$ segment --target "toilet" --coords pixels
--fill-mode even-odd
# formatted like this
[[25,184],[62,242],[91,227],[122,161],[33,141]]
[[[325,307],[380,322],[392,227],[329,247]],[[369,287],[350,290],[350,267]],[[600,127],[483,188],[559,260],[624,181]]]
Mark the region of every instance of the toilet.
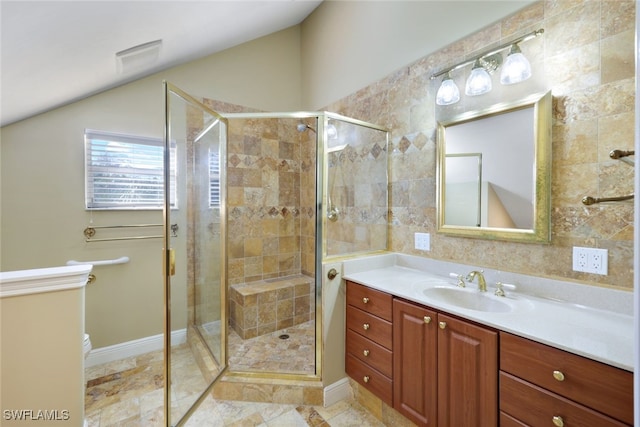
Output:
[[91,343],[89,334],[86,334],[85,332],[83,342],[83,346],[84,358],[86,359],[88,355],[92,348],[92,344]]

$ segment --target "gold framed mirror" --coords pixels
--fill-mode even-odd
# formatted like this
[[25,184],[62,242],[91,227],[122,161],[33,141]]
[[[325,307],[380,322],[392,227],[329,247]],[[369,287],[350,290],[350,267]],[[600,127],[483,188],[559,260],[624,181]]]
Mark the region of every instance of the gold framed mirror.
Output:
[[482,110],[466,112],[438,124],[437,139],[438,143],[437,186],[438,232],[449,235],[497,240],[544,243],[550,241],[551,128],[552,101],[551,92],[535,94],[515,102],[498,104]]

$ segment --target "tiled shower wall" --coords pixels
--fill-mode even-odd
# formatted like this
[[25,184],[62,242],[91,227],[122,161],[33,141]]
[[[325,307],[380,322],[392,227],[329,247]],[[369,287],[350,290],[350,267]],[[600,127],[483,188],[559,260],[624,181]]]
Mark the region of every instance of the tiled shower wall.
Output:
[[[628,0],[550,0],[536,3],[511,16],[415,62],[343,99],[327,106],[327,110],[391,128],[390,177],[391,190],[390,215],[391,250],[399,252],[546,277],[559,277],[594,284],[633,289],[633,206],[630,202],[584,206],[581,201],[584,196],[603,197],[633,193],[633,169],[626,164],[609,158],[608,153],[614,149],[632,150],[634,146],[634,44],[635,2]],[[489,241],[436,234],[436,118],[467,109],[475,109],[543,90],[551,90],[553,96],[551,244],[532,244]],[[430,75],[446,67],[538,28],[544,28],[544,36],[521,44],[522,52],[532,60],[534,79],[513,86],[501,87],[494,75],[494,91],[473,99],[464,99],[447,111],[435,105],[435,93],[441,79],[430,80]],[[609,250],[609,275],[603,276],[572,271],[572,246],[600,247]],[[431,232],[431,251],[427,253],[414,250],[414,232]],[[462,88],[469,71],[469,67],[455,76],[456,83]]]
[[338,213],[335,222],[328,219],[325,222],[326,256],[341,256],[361,252],[383,250],[387,249],[388,231],[388,190],[387,179],[388,169],[387,136],[386,132],[346,122],[335,121],[340,143],[348,142],[345,148],[338,151],[327,152],[327,196]]
[[315,135],[309,131],[301,133],[296,130],[297,119],[249,119],[231,118],[229,122],[227,179],[228,251],[228,281],[230,285],[298,274],[314,275],[315,265]]

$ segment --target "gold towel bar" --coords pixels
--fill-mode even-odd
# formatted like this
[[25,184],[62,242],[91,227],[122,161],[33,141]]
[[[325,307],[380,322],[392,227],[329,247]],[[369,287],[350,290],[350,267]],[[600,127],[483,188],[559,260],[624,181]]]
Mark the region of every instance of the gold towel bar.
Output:
[[582,199],[582,203],[586,205],[590,205],[598,203],[623,201],[630,200],[634,198],[634,194],[629,195],[613,197],[601,198],[596,198],[589,196],[587,196]]
[[[163,235],[135,236],[107,238],[93,239],[96,233],[96,229],[105,229],[128,228],[158,227],[162,227],[164,224],[131,224],[129,225],[98,226],[89,226],[84,229],[85,242],[113,241],[122,240],[131,240],[150,239],[163,238]],[[178,225],[173,223],[171,226],[172,237],[177,237]]]
[[[587,196],[582,199],[582,203],[585,205],[590,205],[598,203],[608,202],[612,202],[625,201],[630,200],[634,198],[634,194],[629,195],[613,197],[597,198]],[[619,159],[633,166],[636,165],[634,161],[630,159],[626,159],[626,157],[631,156],[635,156],[635,150],[624,150],[614,149],[609,153],[609,157],[613,159]]]
[[624,157],[635,155],[635,151],[633,150],[622,150],[614,149],[616,150],[612,150],[609,154],[610,158],[614,159],[618,159]]

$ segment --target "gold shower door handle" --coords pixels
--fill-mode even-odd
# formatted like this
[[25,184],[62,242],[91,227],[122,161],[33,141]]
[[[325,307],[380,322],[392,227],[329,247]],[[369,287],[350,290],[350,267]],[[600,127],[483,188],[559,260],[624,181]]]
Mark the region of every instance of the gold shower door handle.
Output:
[[[170,248],[168,251],[169,264],[169,268],[168,273],[171,277],[175,275],[175,250]],[[165,271],[166,273],[166,268]]]

